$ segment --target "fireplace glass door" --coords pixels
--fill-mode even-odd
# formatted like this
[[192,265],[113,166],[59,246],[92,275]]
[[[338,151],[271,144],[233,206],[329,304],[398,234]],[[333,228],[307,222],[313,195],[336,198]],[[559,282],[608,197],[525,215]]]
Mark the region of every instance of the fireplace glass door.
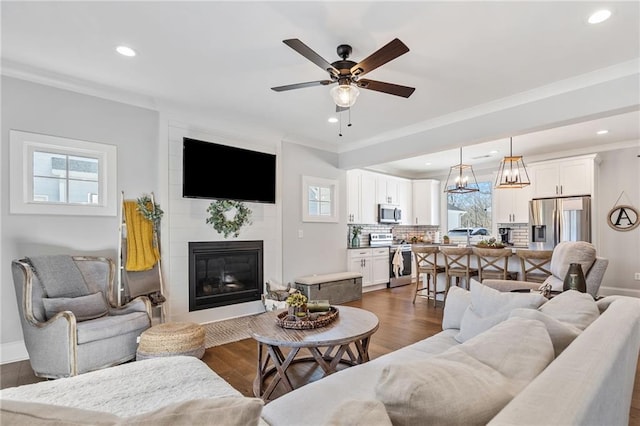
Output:
[[262,263],[263,259],[262,248],[262,241],[242,241],[228,242],[189,242],[190,258],[189,262],[190,274],[190,311],[260,300],[262,292]]

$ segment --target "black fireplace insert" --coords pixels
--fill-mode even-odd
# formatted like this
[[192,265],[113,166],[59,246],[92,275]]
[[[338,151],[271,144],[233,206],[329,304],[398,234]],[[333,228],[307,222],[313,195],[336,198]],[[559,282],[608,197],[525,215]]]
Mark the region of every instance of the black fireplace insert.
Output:
[[263,241],[218,241],[214,242],[189,242],[189,310],[193,311],[253,301],[261,300],[263,276]]

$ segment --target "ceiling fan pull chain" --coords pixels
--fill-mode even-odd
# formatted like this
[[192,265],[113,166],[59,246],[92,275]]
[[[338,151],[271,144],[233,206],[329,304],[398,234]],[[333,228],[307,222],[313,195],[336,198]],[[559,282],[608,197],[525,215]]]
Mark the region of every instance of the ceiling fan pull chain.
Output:
[[349,108],[348,111],[348,122],[349,120],[347,127],[351,127],[352,126],[351,119],[351,108]]
[[340,112],[339,115],[339,136],[342,137],[342,112]]

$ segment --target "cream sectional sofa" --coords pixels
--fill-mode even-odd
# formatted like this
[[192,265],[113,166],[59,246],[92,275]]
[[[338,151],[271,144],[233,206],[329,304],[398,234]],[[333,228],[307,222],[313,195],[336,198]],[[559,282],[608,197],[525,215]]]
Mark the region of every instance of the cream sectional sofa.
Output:
[[[504,396],[495,407],[491,393],[469,382],[464,372],[443,378],[431,372],[440,365],[428,360],[457,358],[459,349],[487,338],[498,325],[461,343],[456,340],[465,324],[465,314],[471,303],[470,295],[455,287],[448,297],[443,320],[443,332],[358,366],[349,368],[295,390],[265,405],[261,417],[271,426],[345,424],[373,424],[463,424],[523,425],[628,425],[630,408],[640,344],[640,299],[618,296],[611,296],[592,303],[597,309],[597,318],[590,323],[587,313],[591,308],[581,292],[578,298],[587,305],[576,304],[574,311],[569,307],[572,303],[556,303],[548,306],[546,317],[555,315],[546,325],[554,352],[562,352],[521,389],[516,389],[517,396],[505,403]],[[510,302],[505,302],[509,306],[500,313],[474,319],[474,323],[509,321],[515,317],[528,317],[532,314],[542,316],[543,308],[552,300],[538,307],[523,309]],[[541,321],[517,321],[513,328],[522,327],[512,338],[528,340],[533,325]],[[511,355],[500,351],[492,358],[490,349],[488,359],[500,357],[513,362]],[[406,407],[398,407],[398,399],[405,400]],[[497,343],[493,341],[486,344],[485,349]],[[494,412],[482,411],[489,405]],[[408,366],[403,373],[397,366]],[[472,291],[481,284],[473,282]],[[395,383],[388,378],[395,374]],[[517,293],[503,293],[511,297]]]
[[453,287],[448,297],[443,320],[443,332],[358,366],[351,367],[295,390],[265,405],[258,398],[245,398],[198,359],[190,357],[158,358],[126,364],[69,378],[1,390],[2,424],[48,424],[52,418],[76,424],[142,424],[297,425],[483,424],[498,425],[627,425],[640,344],[640,299],[613,295],[595,302],[586,294],[569,292],[548,302],[536,295],[505,293],[501,294],[472,281],[472,292]]

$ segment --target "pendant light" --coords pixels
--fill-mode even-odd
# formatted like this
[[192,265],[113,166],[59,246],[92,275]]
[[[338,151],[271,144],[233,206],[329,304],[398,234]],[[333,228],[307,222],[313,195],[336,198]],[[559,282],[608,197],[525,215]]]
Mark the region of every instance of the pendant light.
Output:
[[479,191],[479,187],[471,165],[466,165],[462,163],[462,147],[460,147],[460,164],[451,167],[450,170],[445,187],[445,192],[450,193],[467,193]]
[[512,151],[512,138],[510,138],[510,156],[505,156],[501,163],[496,178],[495,189],[516,188],[522,188],[530,184],[530,180],[522,156],[513,156]]

